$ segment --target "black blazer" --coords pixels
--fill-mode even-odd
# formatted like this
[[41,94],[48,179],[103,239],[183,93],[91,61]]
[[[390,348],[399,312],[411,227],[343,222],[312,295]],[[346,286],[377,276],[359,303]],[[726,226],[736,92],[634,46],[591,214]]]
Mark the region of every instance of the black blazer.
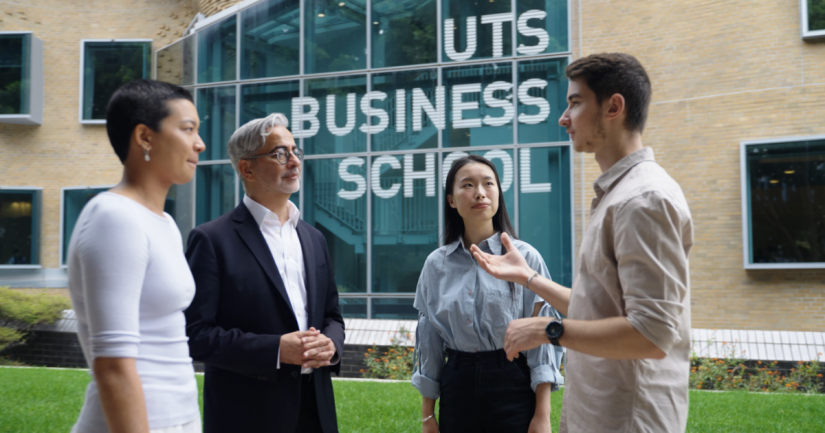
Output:
[[[299,330],[286,290],[270,251],[254,218],[242,202],[235,210],[190,231],[186,256],[196,283],[196,293],[193,301],[185,313],[191,358],[205,363],[204,400],[204,433],[271,432],[294,432],[298,421],[301,386],[300,365],[283,364],[276,369],[281,335]],[[305,269],[309,326],[318,329],[335,343],[338,359],[343,359],[344,323],[339,310],[337,288],[325,239],[321,232],[300,220],[296,229],[302,247]],[[311,384],[315,386],[320,420],[325,433],[338,432],[330,372],[340,371],[340,362],[336,365],[314,370]]]

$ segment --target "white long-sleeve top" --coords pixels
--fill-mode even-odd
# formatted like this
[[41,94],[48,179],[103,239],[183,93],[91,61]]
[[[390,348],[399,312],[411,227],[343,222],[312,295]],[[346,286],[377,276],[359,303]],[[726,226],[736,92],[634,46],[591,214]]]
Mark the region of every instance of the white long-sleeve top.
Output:
[[185,424],[199,418],[198,393],[191,359],[189,355],[183,310],[191,304],[195,291],[195,283],[184,255],[180,233],[172,217],[167,214],[160,216],[131,199],[114,193],[104,192],[91,200],[83,209],[73,232],[68,251],[69,290],[78,322],[78,338],[93,378],[88,387],[76,430],[86,433],[109,432],[102,409],[97,386],[91,367],[97,357],[134,358],[143,389],[150,428],[155,429]]

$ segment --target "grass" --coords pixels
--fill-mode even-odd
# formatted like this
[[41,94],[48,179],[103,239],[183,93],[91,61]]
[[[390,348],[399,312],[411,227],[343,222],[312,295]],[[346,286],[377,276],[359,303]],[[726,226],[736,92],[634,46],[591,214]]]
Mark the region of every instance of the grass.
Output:
[[[688,432],[825,432],[825,395],[773,394],[757,394],[742,392],[719,392],[691,391]],[[81,408],[86,387],[90,378],[85,370],[72,370],[0,368],[0,433],[17,433],[66,432],[70,430]],[[342,433],[391,432],[420,432],[420,398],[416,390],[408,383],[386,383],[346,381],[334,381],[334,385],[339,427]],[[554,431],[558,431],[562,392],[553,393],[552,423]],[[202,387],[202,376],[198,376],[198,384]]]

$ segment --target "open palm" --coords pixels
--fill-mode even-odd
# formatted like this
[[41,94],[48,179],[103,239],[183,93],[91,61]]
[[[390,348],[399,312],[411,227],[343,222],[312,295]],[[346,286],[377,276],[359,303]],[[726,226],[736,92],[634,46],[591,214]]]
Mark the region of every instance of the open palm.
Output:
[[530,268],[525,259],[513,244],[510,238],[506,233],[501,233],[501,241],[507,253],[500,256],[486,253],[481,250],[475,245],[471,245],[471,252],[482,268],[491,275],[496,278],[520,284],[524,284],[532,273]]

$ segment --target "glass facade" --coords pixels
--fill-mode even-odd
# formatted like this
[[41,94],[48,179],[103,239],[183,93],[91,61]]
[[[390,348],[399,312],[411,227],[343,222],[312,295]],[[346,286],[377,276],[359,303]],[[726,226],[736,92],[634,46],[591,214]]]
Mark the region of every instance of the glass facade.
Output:
[[196,53],[195,36],[189,36],[180,40],[161,49],[157,53],[155,69],[156,79],[182,86],[189,86],[195,84],[195,63]]
[[29,96],[31,84],[30,78],[31,70],[31,58],[30,54],[31,34],[0,34],[0,115],[28,114],[30,110],[29,103]]
[[209,83],[225,81],[231,81],[236,79],[237,59],[237,16],[233,16],[206,28],[198,31],[197,70],[198,83]]
[[[541,0],[508,2],[459,2],[454,0],[264,1],[249,6],[195,33],[198,48],[198,84],[192,85],[202,122],[201,134],[207,146],[194,183],[177,189],[180,196],[190,187],[195,211],[188,225],[204,223],[234,208],[244,193],[224,150],[231,132],[244,123],[278,111],[286,115],[296,141],[305,151],[301,191],[291,198],[301,210],[303,219],[323,233],[329,247],[345,317],[415,319],[412,301],[420,272],[427,256],[442,244],[444,179],[453,161],[470,153],[491,159],[499,172],[507,208],[518,235],[541,251],[555,281],[572,284],[571,152],[569,139],[556,120],[566,106],[567,81],[563,74],[569,56],[567,1]],[[224,67],[233,66],[235,47],[241,54],[238,77],[203,80],[217,63],[200,57],[206,46],[217,52],[226,47]],[[446,23],[452,23],[452,37],[445,33]]]
[[35,190],[0,189],[0,267],[9,266],[16,266],[39,265],[40,261],[39,250],[41,191]]
[[744,150],[745,178],[748,237],[747,265],[798,265],[813,264],[825,267],[825,143],[825,139],[777,143],[747,145]]
[[137,79],[147,79],[151,77],[151,41],[128,41],[120,42],[88,41],[84,43],[82,89],[82,113],[81,120],[105,120],[107,105],[114,91],[127,82]]

